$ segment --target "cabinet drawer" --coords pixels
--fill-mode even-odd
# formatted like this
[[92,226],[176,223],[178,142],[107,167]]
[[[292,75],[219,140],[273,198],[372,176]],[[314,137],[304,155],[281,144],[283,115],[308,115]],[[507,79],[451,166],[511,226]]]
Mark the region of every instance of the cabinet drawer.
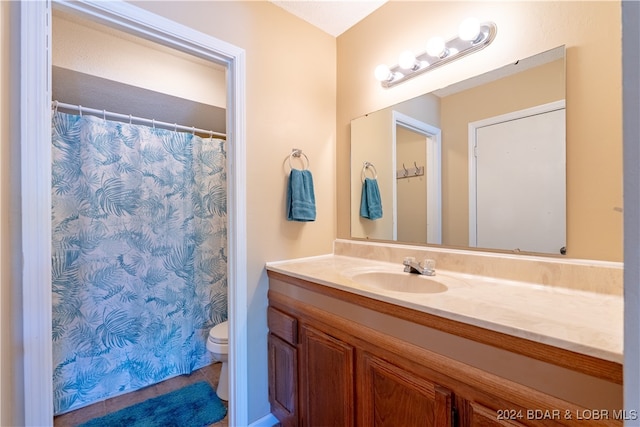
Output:
[[297,343],[297,319],[269,306],[267,315],[268,325],[270,332],[279,337],[289,344],[296,345]]

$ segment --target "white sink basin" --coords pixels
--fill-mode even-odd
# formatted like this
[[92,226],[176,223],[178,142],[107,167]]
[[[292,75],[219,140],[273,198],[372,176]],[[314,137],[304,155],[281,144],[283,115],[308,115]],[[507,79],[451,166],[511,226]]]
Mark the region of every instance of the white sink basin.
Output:
[[376,290],[380,290],[409,293],[438,293],[447,291],[448,287],[438,280],[437,276],[426,276],[403,272],[390,272],[375,271],[371,272],[365,272],[352,275],[351,279],[362,286]]

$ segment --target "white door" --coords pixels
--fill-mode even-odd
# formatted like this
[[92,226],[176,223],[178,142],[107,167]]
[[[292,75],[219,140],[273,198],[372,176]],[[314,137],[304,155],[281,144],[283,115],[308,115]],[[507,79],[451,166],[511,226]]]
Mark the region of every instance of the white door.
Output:
[[476,247],[519,251],[562,254],[566,244],[565,109],[557,110],[528,116],[477,128],[475,153],[476,171]]

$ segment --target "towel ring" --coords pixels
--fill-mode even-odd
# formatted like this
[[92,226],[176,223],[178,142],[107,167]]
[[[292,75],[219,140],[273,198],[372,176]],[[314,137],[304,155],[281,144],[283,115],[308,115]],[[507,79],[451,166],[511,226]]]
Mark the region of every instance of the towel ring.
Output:
[[301,170],[306,170],[309,168],[310,162],[308,157],[300,149],[296,149],[294,148],[291,153],[289,157],[289,163],[290,169],[294,169],[291,162],[293,157],[300,158],[303,156],[307,164],[305,168],[303,160],[303,169]]
[[373,174],[373,179],[377,179],[377,171],[375,167],[372,163],[365,161],[363,164],[363,168],[361,173],[361,177],[362,183],[364,183],[366,178],[366,171],[370,168],[372,169],[374,176]]

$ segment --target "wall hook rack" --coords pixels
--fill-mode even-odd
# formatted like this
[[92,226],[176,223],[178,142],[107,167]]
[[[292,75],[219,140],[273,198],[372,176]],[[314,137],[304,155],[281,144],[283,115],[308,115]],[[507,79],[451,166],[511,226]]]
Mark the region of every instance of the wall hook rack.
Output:
[[424,166],[417,166],[415,161],[413,167],[406,168],[404,163],[401,168],[396,171],[396,178],[398,179],[409,178],[419,176],[424,176]]

